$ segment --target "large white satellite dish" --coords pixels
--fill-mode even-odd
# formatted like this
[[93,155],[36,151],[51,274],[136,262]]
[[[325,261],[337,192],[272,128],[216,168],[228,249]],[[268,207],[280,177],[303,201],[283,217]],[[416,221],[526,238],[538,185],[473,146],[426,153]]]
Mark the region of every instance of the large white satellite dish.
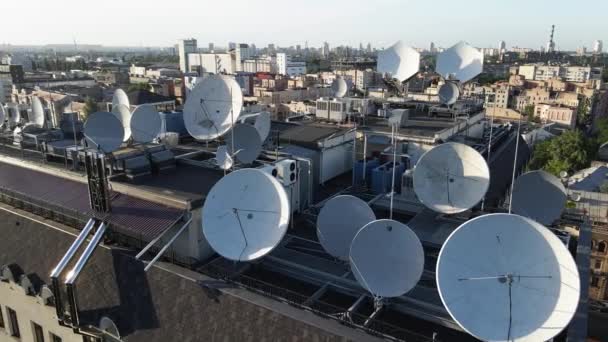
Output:
[[123,127],[123,142],[128,141],[131,136],[131,123],[130,125],[131,117],[131,113],[129,107],[122,104],[118,104],[112,108],[112,112],[115,116],[121,123]]
[[45,121],[45,117],[44,108],[39,98],[35,96],[34,95],[31,99],[31,104],[32,108],[31,112],[31,116],[29,119],[29,123],[30,123],[40,128],[44,126]]
[[134,141],[141,143],[148,143],[152,141],[160,134],[162,126],[162,121],[158,112],[153,105],[142,105],[137,107],[130,117],[130,130]]
[[531,171],[517,178],[514,185],[512,196],[512,211],[517,214],[533,219],[544,225],[550,225],[560,217],[567,201],[567,191],[560,179],[544,171]]
[[344,78],[339,76],[332,82],[331,89],[332,87],[333,96],[337,98],[341,98],[345,96],[348,92],[349,88],[348,84]]
[[260,136],[260,138],[262,142],[266,141],[266,140],[270,133],[271,127],[271,115],[269,112],[263,111],[265,112],[260,112],[256,117],[255,121],[254,126],[257,130]]
[[468,210],[477,204],[485,195],[489,187],[490,175],[488,166],[484,158],[475,150],[467,145],[456,143],[444,143],[428,151],[422,155],[414,169],[413,184],[416,195],[423,204],[434,211],[446,214],[455,214]]
[[382,219],[371,222],[362,228],[353,239],[350,250],[350,263],[353,273],[359,284],[375,296],[382,297],[395,297],[403,295],[415,287],[422,275],[424,268],[424,252],[420,240],[410,228],[404,224],[393,220]]
[[202,227],[204,235],[211,246],[217,253],[228,259],[236,261],[251,261],[259,258],[271,252],[281,241],[287,230],[289,221],[290,207],[287,195],[281,184],[272,176],[258,169],[242,169],[233,172],[219,180],[210,191],[204,203],[202,214]]
[[460,95],[460,91],[458,85],[453,82],[446,82],[439,88],[438,93],[439,99],[442,104],[449,105],[455,104]]
[[0,128],[3,127],[4,124],[6,119],[6,113],[3,105],[0,102]]
[[112,103],[112,107],[119,105],[123,105],[130,109],[130,102],[128,97],[126,93],[122,89],[118,88],[119,89],[116,89],[113,95]]
[[262,150],[262,142],[259,134],[256,128],[250,125],[244,124],[236,124],[229,134],[226,138],[226,142],[229,150],[235,152],[235,158],[242,163],[249,164],[255,161]]
[[224,75],[211,75],[198,82],[190,94],[185,104],[183,117],[185,125],[190,135],[196,139],[205,141],[212,140],[225,134],[236,122],[240,114],[243,104],[242,91],[236,80]]
[[121,145],[123,141],[124,129],[122,124],[113,113],[107,112],[96,112],[89,115],[84,125],[84,135],[87,141],[88,146],[106,153],[110,153],[116,151]]
[[374,212],[365,201],[350,195],[341,195],[333,198],[326,202],[319,214],[317,218],[317,236],[324,249],[331,255],[345,261],[349,260],[349,253],[351,242],[359,230],[364,226],[377,219]]
[[420,56],[419,52],[406,45],[400,40],[390,47],[378,53],[377,67],[377,71],[381,73],[387,74],[401,82],[406,81],[417,73],[418,73],[420,66]]
[[480,74],[483,70],[483,61],[484,59],[483,52],[471,46],[465,42],[460,42],[439,54],[437,58],[435,71],[442,77],[447,80],[457,80],[463,83],[467,82]]
[[226,170],[231,169],[234,163],[233,159],[229,152],[228,147],[224,145],[217,147],[216,154],[216,161],[219,168],[223,170]]
[[489,341],[524,341],[529,342],[548,341],[558,334],[567,326],[574,315],[579,301],[580,283],[579,274],[575,263],[564,243],[549,230],[537,222],[517,215],[503,214],[490,214],[473,219],[460,226],[448,237],[439,254],[436,271],[437,283],[442,302],[452,317],[465,331],[482,340]]

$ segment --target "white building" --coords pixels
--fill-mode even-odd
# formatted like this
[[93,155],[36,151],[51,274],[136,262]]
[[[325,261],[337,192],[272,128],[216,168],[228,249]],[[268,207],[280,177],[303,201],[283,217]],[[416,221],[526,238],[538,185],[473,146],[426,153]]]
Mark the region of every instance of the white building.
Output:
[[277,73],[282,75],[286,75],[293,76],[302,75],[306,74],[306,62],[297,62],[291,61],[290,57],[284,53],[276,53],[276,59]]
[[192,38],[193,39],[183,39],[178,41],[178,52],[180,63],[180,70],[185,73],[185,72],[189,72],[189,61],[188,54],[193,53],[197,51],[197,40]]
[[597,54],[601,54],[603,49],[603,41],[601,40],[596,40],[593,45],[593,53]]
[[188,72],[196,72],[200,75],[207,73],[211,73],[218,74],[222,73],[227,74],[234,74],[236,71],[236,64],[232,54],[228,53],[190,53],[188,56]]
[[524,76],[526,80],[545,81],[554,78],[561,78],[568,82],[584,83],[590,80],[601,79],[602,68],[583,66],[568,66],[546,65],[540,65],[530,64],[519,66],[518,74]]

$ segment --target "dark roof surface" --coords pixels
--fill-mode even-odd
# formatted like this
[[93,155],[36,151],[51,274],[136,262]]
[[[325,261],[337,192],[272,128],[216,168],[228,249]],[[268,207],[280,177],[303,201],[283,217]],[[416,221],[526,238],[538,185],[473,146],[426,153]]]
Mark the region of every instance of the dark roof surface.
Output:
[[153,103],[165,102],[170,101],[174,101],[173,98],[161,95],[145,90],[138,90],[127,93],[129,100],[131,105],[139,105]]
[[[68,211],[71,215],[84,220],[94,216],[90,208],[87,185],[82,183],[13,165],[0,162],[0,192],[13,193],[35,203],[39,203],[46,207],[54,207],[61,212]],[[157,236],[172,226],[183,215],[184,211],[115,192],[112,196],[112,211],[106,219],[111,225],[112,229],[128,236],[149,240]]]
[[314,148],[318,148],[317,143],[334,135],[339,135],[348,132],[348,129],[336,127],[330,127],[311,125],[298,125],[285,130],[280,133],[280,140],[282,143],[286,143],[304,146]]
[[[361,340],[377,340],[370,336],[342,326],[337,323],[275,301],[258,296],[225,283],[184,270],[185,274],[180,275],[154,266],[148,273],[143,271],[144,264],[120,250],[103,247],[96,250],[77,282],[79,306],[82,323],[97,325],[101,316],[110,317],[117,325],[124,341],[129,342],[202,341],[338,341]],[[61,230],[51,228],[0,208],[0,248],[0,265],[16,263],[27,274],[37,274],[45,283],[50,284],[49,274],[76,237]],[[338,332],[359,337],[350,339],[342,337],[329,331]],[[166,265],[167,269],[174,266]]]

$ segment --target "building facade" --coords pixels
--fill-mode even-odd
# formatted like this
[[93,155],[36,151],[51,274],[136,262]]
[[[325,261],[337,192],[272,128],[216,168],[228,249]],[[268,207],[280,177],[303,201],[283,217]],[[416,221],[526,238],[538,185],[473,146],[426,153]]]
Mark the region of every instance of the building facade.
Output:
[[189,72],[189,61],[188,54],[193,53],[197,51],[197,40],[192,38],[190,39],[183,39],[178,41],[178,51],[180,63],[180,70],[183,72]]

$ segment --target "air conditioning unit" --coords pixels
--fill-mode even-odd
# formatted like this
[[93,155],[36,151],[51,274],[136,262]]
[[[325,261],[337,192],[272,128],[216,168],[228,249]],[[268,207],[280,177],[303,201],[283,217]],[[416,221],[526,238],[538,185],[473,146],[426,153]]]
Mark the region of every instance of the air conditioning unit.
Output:
[[258,168],[262,171],[267,173],[276,178],[280,181],[277,167],[276,166],[271,164],[267,164],[260,167]]
[[290,185],[295,183],[297,179],[297,163],[295,160],[288,159],[276,162],[276,168],[278,172],[279,180],[286,186]]

